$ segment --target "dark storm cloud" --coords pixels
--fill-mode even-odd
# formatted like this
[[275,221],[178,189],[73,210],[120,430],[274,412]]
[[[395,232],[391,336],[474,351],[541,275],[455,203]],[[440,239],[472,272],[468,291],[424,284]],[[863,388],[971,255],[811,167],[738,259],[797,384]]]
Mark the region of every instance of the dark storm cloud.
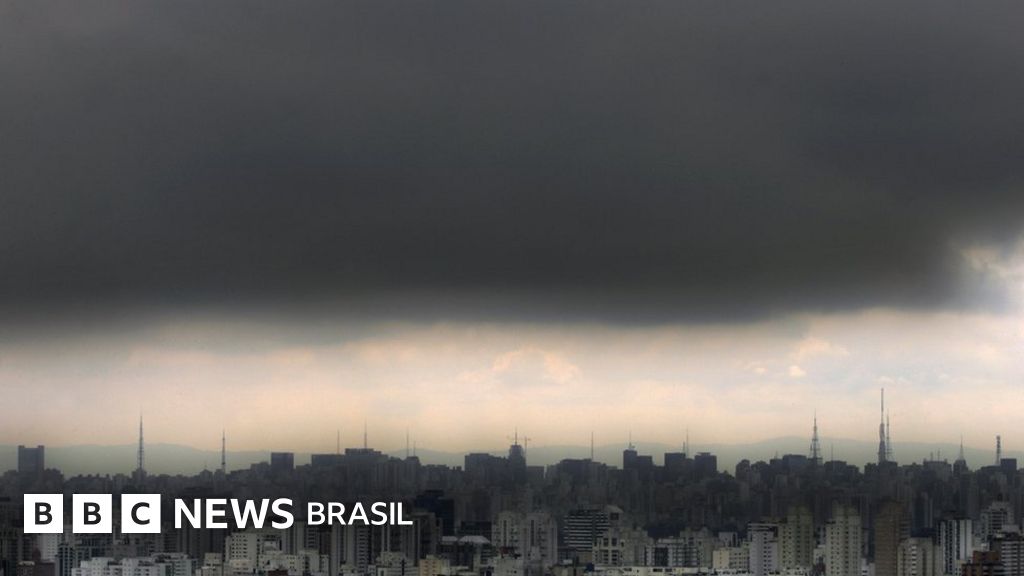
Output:
[[0,292],[5,310],[40,316],[57,309],[214,305],[242,301],[284,306],[309,299],[351,306],[372,301],[396,314],[561,314],[602,319],[678,319],[876,305],[958,306],[984,299],[970,291],[953,247],[977,241],[1005,243],[1017,237],[1024,214],[1024,43],[1018,29],[1024,10],[1019,2],[723,2],[602,0],[257,2],[5,2],[0,9],[0,163]]

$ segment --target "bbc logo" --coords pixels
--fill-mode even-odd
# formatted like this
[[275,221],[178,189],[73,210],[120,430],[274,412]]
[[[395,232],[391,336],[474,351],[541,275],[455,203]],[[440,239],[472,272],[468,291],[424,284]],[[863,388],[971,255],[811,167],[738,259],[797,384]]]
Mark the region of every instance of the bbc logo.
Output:
[[[72,531],[77,534],[112,533],[114,512],[111,494],[74,494],[72,498]],[[123,494],[120,499],[120,532],[125,534],[142,533],[159,533],[161,522],[161,496],[157,494]],[[61,494],[25,494],[24,499],[24,532],[32,534],[53,533],[63,533],[65,526],[63,510],[65,497]]]

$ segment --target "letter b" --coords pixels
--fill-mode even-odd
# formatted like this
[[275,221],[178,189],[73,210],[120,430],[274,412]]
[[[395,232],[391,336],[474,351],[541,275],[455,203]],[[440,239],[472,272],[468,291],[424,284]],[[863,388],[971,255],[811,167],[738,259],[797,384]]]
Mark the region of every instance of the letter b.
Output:
[[112,496],[108,494],[74,494],[73,499],[73,532],[78,533],[112,533]]
[[24,521],[24,532],[33,534],[50,533],[62,533],[64,529],[63,520],[63,496],[59,494],[25,494],[23,511]]

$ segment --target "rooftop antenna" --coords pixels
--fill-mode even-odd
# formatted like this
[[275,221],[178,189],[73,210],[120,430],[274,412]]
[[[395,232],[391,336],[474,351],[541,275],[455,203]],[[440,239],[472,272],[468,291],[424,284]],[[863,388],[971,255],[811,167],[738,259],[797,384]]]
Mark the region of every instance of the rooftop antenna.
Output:
[[628,435],[628,449],[631,450],[635,450],[635,447],[632,441],[632,434],[631,430],[629,430]]
[[689,430],[687,426],[685,436],[684,453],[688,455],[690,454],[690,453]]
[[594,433],[592,429],[590,436],[590,459],[593,463],[594,457]]
[[1001,464],[1001,436],[997,434],[996,439],[996,462],[995,462],[997,466]]
[[367,422],[365,418],[364,421],[363,445],[364,450],[369,448],[368,447],[368,441]]
[[529,437],[524,435],[523,442],[523,451],[524,457],[525,457],[528,450],[528,444],[533,439]]
[[137,468],[140,473],[144,471],[144,446],[143,423],[143,417],[142,412],[140,409],[138,442],[137,461]]
[[879,431],[879,443],[877,457],[878,464],[887,463],[888,451],[886,440],[886,423],[884,397],[884,386],[881,390],[880,416]]
[[406,433],[406,443],[405,456],[407,460],[410,456],[410,441],[409,430],[407,426]]
[[963,433],[960,436],[960,441],[959,450],[957,458],[957,462],[965,462],[964,450],[963,439]]
[[889,418],[889,414],[890,413],[886,412],[886,432],[885,436],[886,448],[886,455],[888,461],[894,461],[893,446],[891,439],[891,430]]
[[221,472],[226,474],[226,431],[222,428],[222,443],[221,458],[221,462],[220,469],[221,467]]
[[416,457],[417,453],[417,445],[415,439],[413,442],[413,456]]
[[818,465],[821,464],[820,446],[818,432],[817,419],[815,410],[814,414],[813,427],[813,431],[810,449],[810,455],[812,464]]

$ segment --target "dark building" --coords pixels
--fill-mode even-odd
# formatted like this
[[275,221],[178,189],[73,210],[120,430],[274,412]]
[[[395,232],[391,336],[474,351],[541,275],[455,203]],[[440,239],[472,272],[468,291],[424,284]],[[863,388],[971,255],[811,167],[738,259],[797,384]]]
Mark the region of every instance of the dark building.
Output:
[[1002,458],[999,463],[1000,468],[1004,473],[1008,475],[1012,475],[1016,474],[1017,470],[1017,458]]
[[294,468],[294,453],[290,452],[271,452],[270,465],[271,472],[277,474],[291,472]]
[[883,504],[876,515],[874,527],[874,544],[875,570],[876,576],[897,576],[898,564],[898,550],[900,542],[908,536],[902,507],[898,503],[890,501]]
[[44,446],[40,445],[34,448],[18,445],[18,473],[41,475],[45,468],[45,450]]
[[324,454],[311,454],[311,467],[316,468],[326,468],[340,466],[344,460],[342,454],[335,454],[328,453]]
[[1002,566],[999,553],[995,551],[975,551],[970,562],[963,564],[961,572],[961,576],[1002,576]]
[[694,468],[698,477],[711,477],[717,475],[717,457],[710,453],[702,452],[695,455],[694,460]]

